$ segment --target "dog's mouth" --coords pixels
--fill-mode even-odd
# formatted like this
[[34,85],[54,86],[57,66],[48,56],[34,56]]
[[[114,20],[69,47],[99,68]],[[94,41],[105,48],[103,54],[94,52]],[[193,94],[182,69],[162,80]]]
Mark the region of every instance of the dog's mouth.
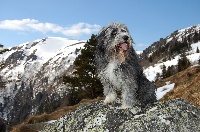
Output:
[[129,48],[129,42],[127,41],[123,41],[125,42],[121,42],[114,47],[116,47],[116,51],[115,54],[116,58],[122,62],[125,62],[127,55],[126,56],[127,52],[127,51]]
[[116,45],[116,48],[119,50],[123,50],[121,51],[126,52],[128,50],[129,46],[128,42],[126,41],[127,42],[123,42]]
[[117,47],[122,49],[123,51],[127,51],[128,49],[128,44],[124,42],[122,43],[117,44]]

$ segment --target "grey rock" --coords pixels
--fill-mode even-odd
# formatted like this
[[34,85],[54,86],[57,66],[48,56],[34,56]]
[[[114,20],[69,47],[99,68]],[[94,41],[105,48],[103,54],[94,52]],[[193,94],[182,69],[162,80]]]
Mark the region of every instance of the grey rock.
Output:
[[46,132],[50,131],[54,132],[63,131],[69,132],[70,131],[85,131],[83,132],[92,131],[96,131],[100,132],[111,131],[109,132],[118,131],[122,131],[126,132],[133,131],[143,131],[164,132],[162,131],[171,132],[175,131],[188,132],[195,132],[200,131],[200,109],[190,104],[186,101],[182,99],[177,99],[164,102],[157,102],[150,106],[146,106],[145,108],[135,107],[127,109],[120,109],[121,102],[119,100],[111,105],[104,105],[102,101],[97,102],[86,106],[80,107],[74,112],[63,116],[58,120],[45,126],[42,132]]

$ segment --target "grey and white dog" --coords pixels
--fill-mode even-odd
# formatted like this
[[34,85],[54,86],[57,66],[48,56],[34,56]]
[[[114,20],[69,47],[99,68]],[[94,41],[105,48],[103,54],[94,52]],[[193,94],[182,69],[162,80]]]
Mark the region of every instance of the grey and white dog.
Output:
[[96,37],[97,41],[97,47],[95,55],[96,64],[97,68],[97,73],[104,87],[104,94],[106,97],[104,101],[105,105],[111,103],[116,99],[118,94],[122,94],[122,108],[126,108],[131,107],[136,105],[143,106],[156,101],[155,91],[155,87],[143,74],[143,69],[139,64],[138,57],[133,47],[133,41],[126,26],[123,24],[115,22],[102,29]]

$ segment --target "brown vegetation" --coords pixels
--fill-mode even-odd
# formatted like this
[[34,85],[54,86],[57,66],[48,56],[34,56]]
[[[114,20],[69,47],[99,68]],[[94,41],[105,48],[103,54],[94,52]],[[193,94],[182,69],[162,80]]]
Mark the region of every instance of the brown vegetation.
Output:
[[34,130],[30,128],[26,125],[24,123],[19,125],[18,125],[13,128],[12,132],[37,132],[37,130]]
[[156,86],[158,87],[163,86],[165,82],[169,81],[176,84],[174,89],[167,93],[161,100],[161,101],[172,100],[170,99],[181,98],[185,99],[188,101],[192,104],[198,107],[200,107],[200,66],[194,66],[196,67],[189,68],[170,77],[156,82]]

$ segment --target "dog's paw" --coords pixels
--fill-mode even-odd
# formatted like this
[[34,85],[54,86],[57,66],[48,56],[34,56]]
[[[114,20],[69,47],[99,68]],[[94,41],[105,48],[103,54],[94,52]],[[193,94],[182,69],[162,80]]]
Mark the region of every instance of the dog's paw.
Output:
[[113,93],[108,95],[107,95],[104,101],[104,104],[110,104],[114,102],[117,96],[117,95]]

